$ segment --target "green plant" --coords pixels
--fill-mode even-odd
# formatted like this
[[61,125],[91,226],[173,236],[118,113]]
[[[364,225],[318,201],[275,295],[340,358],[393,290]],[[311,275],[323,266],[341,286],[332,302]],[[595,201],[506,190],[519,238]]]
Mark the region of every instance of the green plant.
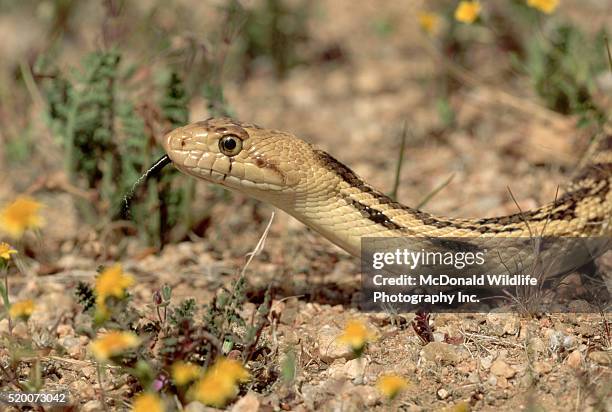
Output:
[[243,9],[237,0],[231,0],[227,6],[229,13],[242,21],[241,28],[236,37],[234,45],[239,62],[238,67],[244,67],[244,76],[249,74],[256,60],[262,57],[270,60],[278,77],[284,77],[290,69],[301,63],[304,58],[297,53],[309,38],[307,24],[310,13],[311,4],[307,1],[294,2],[290,5],[286,0],[265,0],[259,3],[259,6],[251,9]]
[[[214,363],[232,353],[239,353],[244,363],[255,359],[258,352],[265,352],[266,344],[262,342],[262,332],[267,325],[272,299],[270,291],[266,293],[264,300],[248,321],[243,314],[246,301],[246,281],[241,275],[232,287],[217,294],[208,305],[199,308],[195,299],[189,298],[177,304],[171,304],[171,287],[165,286],[153,293],[153,308],[157,313],[157,320],[144,320],[156,318],[137,310],[132,304],[131,296],[125,290],[119,297],[115,296],[100,301],[103,282],[98,278],[95,288],[80,282],[75,291],[84,313],[90,316],[91,324],[80,331],[100,343],[104,334],[97,334],[100,327],[115,334],[114,338],[118,344],[120,336],[130,336],[134,341],[120,353],[100,359],[100,353],[92,349],[93,353],[101,363],[108,362],[120,367],[119,371],[133,376],[137,381],[137,390],[147,390],[155,386],[159,392],[177,396],[184,404],[187,399],[186,388],[169,379],[175,366],[180,363],[196,365],[204,370]],[[258,373],[253,373],[254,385],[262,385],[261,380],[265,381],[266,386],[274,382],[279,374],[273,374],[274,379],[270,380],[269,368],[265,368],[265,376],[260,380]],[[95,316],[101,305],[105,307],[106,316],[102,318]],[[117,282],[131,275],[116,273]],[[99,379],[104,380],[103,368],[99,367]],[[105,268],[99,276],[108,276],[109,271]],[[164,310],[163,316],[159,310],[161,306]]]
[[[49,123],[53,132],[64,151],[65,169],[72,183],[98,193],[100,201],[94,203],[82,201],[78,203],[80,210],[92,223],[101,221],[105,224],[120,217],[123,197],[154,160],[162,155],[163,151],[147,126],[147,103],[137,101],[130,88],[126,87],[134,71],[133,67],[125,70],[120,66],[121,54],[117,49],[93,52],[83,60],[82,69],[72,69],[69,75],[56,75],[42,80],[42,87],[47,103]],[[139,232],[147,243],[160,247],[167,242],[183,237],[190,224],[189,203],[194,191],[194,183],[183,184],[169,168],[167,174],[149,181],[143,193],[139,193],[145,201],[133,204],[131,214]],[[160,101],[159,105],[166,131],[188,122],[188,99],[178,72],[170,71],[170,75],[160,91]],[[179,222],[184,223],[172,238],[171,229]]]
[[578,114],[584,121],[593,120],[601,120],[604,114],[594,103],[592,99],[595,84],[594,80],[606,67],[605,42],[605,32],[600,32],[594,39],[590,39],[575,26],[568,24],[561,24],[556,27],[545,37],[535,37],[525,45],[526,55],[522,67],[532,80],[535,90],[542,98],[548,107],[563,114]]

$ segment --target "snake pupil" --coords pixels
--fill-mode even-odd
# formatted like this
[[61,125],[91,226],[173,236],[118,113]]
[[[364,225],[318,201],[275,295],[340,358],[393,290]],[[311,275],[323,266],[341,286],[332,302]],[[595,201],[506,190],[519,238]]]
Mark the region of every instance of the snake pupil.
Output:
[[219,148],[222,153],[228,156],[234,156],[238,154],[242,149],[242,141],[237,136],[233,135],[228,135],[219,140]]

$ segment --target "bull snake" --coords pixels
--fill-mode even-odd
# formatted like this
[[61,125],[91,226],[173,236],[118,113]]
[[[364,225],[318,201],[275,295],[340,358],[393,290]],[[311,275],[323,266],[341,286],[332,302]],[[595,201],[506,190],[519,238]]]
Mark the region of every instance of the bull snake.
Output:
[[499,217],[470,219],[439,217],[398,203],[365,182],[346,166],[327,153],[318,149],[289,133],[264,128],[226,118],[211,118],[175,129],[165,136],[162,143],[172,163],[182,172],[200,179],[218,184],[280,208],[352,255],[360,256],[361,239],[365,237],[423,237],[428,238],[525,237],[536,233],[542,236],[561,237],[608,237],[611,231],[612,205],[612,133],[603,133],[596,140],[592,154],[562,194],[555,201],[536,209]]

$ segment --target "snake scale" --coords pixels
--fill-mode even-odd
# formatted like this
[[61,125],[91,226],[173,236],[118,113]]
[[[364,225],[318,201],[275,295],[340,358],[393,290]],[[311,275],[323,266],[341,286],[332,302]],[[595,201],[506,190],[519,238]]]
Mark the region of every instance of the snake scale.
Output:
[[211,182],[271,204],[283,210],[351,254],[359,256],[362,237],[406,237],[443,238],[524,237],[533,235],[557,237],[608,237],[611,231],[612,205],[612,133],[603,132],[594,140],[592,153],[575,177],[556,200],[539,208],[505,216],[473,219],[439,217],[396,202],[367,183],[349,168],[327,153],[286,132],[268,129],[226,118],[211,118],[172,130],[163,139],[163,146],[173,164],[182,172],[200,179]]

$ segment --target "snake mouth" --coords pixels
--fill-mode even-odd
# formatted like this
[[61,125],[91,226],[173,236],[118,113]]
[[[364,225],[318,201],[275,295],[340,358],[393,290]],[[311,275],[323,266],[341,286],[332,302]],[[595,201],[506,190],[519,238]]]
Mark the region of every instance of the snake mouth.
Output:
[[188,167],[174,162],[175,167],[184,173],[212,183],[218,184],[229,188],[252,189],[264,191],[281,191],[284,187],[272,183],[264,182],[257,182],[244,178],[240,178],[231,174],[211,169],[207,169],[196,167]]

